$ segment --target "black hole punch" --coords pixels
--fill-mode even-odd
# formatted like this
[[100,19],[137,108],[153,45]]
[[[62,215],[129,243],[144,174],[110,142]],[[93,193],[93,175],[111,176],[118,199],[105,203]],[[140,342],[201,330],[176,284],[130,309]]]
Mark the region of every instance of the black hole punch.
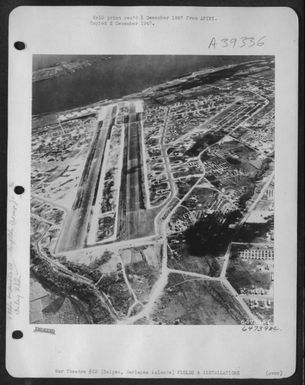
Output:
[[21,339],[23,336],[23,332],[19,330],[16,330],[12,332],[12,338],[15,339]]
[[14,45],[15,49],[20,50],[24,50],[25,48],[25,43],[21,41],[18,41],[14,43]]
[[15,194],[19,195],[23,194],[25,190],[23,186],[15,186],[14,190]]

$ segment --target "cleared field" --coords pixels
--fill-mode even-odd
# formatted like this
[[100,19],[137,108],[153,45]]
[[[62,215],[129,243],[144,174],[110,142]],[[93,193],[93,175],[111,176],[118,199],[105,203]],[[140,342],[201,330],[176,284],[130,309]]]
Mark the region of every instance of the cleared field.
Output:
[[128,230],[125,232],[126,239],[130,238],[134,238],[147,236],[155,234],[154,224],[154,220],[156,213],[160,210],[156,209],[144,210],[140,209],[140,210],[127,213],[125,219]]
[[210,208],[216,206],[218,200],[219,192],[213,189],[207,188],[203,188],[195,187],[190,195],[183,201],[183,205],[187,207],[188,209],[192,210],[196,210],[205,211]]
[[91,323],[89,318],[86,314],[87,309],[84,303],[80,303],[80,301],[73,300],[69,298],[55,295],[44,290],[40,284],[31,277],[30,296],[30,323],[41,324],[87,324]]
[[[271,294],[273,283],[272,279],[273,271],[273,261],[266,261],[262,259],[257,259],[254,257],[247,259],[236,255],[237,252],[235,248],[229,262],[227,272],[227,277],[229,281],[238,293],[250,294],[256,290],[262,291],[262,294]],[[261,250],[266,250],[262,248]]]
[[147,260],[143,258],[135,263],[126,264],[126,271],[130,284],[136,295],[139,301],[144,304],[148,302],[153,287],[160,275],[160,268],[148,264]]
[[224,260],[223,256],[218,257],[206,255],[202,249],[202,255],[199,256],[193,255],[190,253],[186,245],[182,242],[178,244],[176,242],[181,240],[178,234],[168,237],[168,241],[171,248],[168,253],[168,267],[174,269],[197,273],[207,275],[213,277],[219,277]]
[[154,323],[179,324],[224,325],[230,325],[239,324],[248,317],[240,305],[223,284],[217,281],[211,281],[192,278],[178,274],[170,274],[167,286],[163,295],[159,301],[151,318]]

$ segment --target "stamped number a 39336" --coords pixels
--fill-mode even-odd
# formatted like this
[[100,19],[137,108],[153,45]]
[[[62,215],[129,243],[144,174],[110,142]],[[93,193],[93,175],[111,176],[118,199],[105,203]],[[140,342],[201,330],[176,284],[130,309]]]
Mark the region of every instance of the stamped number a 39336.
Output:
[[208,49],[225,48],[247,48],[260,47],[264,46],[266,36],[263,36],[259,38],[243,36],[238,38],[235,37],[231,38],[227,38],[217,39],[216,37],[212,37],[208,45]]

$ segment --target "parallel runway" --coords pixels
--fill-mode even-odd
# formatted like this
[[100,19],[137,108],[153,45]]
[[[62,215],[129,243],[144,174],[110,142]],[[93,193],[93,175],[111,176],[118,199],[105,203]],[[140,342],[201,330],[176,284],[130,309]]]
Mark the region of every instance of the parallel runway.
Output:
[[135,103],[131,102],[130,105],[128,121],[125,125],[125,136],[123,162],[118,215],[119,224],[117,237],[121,240],[130,239],[145,236],[152,235],[154,232],[153,222],[154,216],[151,210],[147,210],[145,206],[144,178],[143,165],[142,130],[141,125],[140,116],[135,109]]
[[65,221],[63,229],[59,239],[56,252],[60,252],[84,248],[88,229],[88,225],[91,215],[91,209],[94,202],[99,182],[100,172],[104,159],[105,146],[111,130],[113,117],[116,107],[109,106],[104,121],[98,121],[98,126],[87,158],[75,200],[71,210]]
[[142,160],[143,158],[142,153],[143,149],[141,147],[141,128],[140,123],[137,119],[137,115],[135,111],[135,107],[132,103],[130,107],[129,122],[129,126],[127,132],[128,137],[127,152],[127,209],[126,207],[127,212],[131,212],[146,208],[144,207],[144,197],[142,188],[143,180],[143,167]]

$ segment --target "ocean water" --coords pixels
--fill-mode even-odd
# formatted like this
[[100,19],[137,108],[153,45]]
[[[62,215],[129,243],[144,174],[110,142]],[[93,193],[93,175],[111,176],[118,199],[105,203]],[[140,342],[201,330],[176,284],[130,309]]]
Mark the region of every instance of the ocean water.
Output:
[[64,61],[79,59],[86,59],[92,61],[92,65],[69,74],[33,83],[32,115],[64,110],[81,106],[105,99],[119,98],[132,93],[141,91],[146,88],[166,81],[174,77],[180,76],[186,73],[196,71],[204,68],[222,66],[228,64],[239,63],[255,59],[253,56],[225,56],[173,55],[122,55],[108,56],[109,60],[100,60],[106,56],[64,55],[33,55],[33,70],[43,68]]

